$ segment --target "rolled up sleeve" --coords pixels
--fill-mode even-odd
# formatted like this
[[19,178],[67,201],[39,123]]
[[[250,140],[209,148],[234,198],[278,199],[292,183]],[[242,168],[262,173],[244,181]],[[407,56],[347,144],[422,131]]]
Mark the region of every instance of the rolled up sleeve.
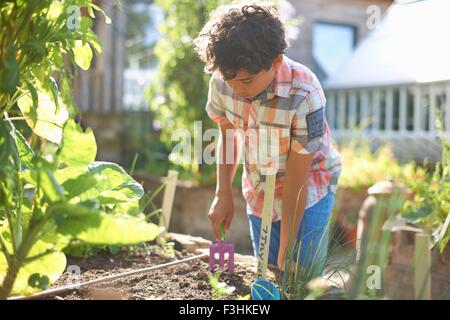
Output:
[[313,154],[319,150],[326,132],[325,121],[325,109],[326,99],[320,84],[306,94],[305,98],[302,100],[296,108],[292,119],[291,128],[291,150],[300,154]]
[[211,77],[209,84],[208,98],[206,106],[206,111],[209,117],[217,124],[221,124],[227,120],[225,112],[225,108],[223,105],[218,88],[217,80],[213,74]]

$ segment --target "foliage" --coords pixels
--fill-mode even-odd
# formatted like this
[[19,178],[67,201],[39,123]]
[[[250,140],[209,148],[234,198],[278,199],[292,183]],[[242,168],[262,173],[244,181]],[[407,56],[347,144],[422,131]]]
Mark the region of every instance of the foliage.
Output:
[[161,246],[163,250],[162,253],[163,257],[170,259],[176,258],[175,257],[175,243],[171,241],[168,241],[162,238],[161,239]]
[[[176,129],[187,129],[194,137],[194,121],[202,121],[204,131],[212,127],[213,123],[208,117],[204,110],[207,97],[209,76],[203,72],[203,64],[196,56],[193,50],[192,41],[198,34],[207,19],[207,14],[219,5],[230,1],[217,0],[197,1],[158,0],[154,2],[163,9],[165,14],[164,23],[159,27],[162,36],[155,49],[155,53],[159,61],[156,82],[152,83],[148,91],[149,104],[156,115],[156,120],[161,124],[161,140],[165,146],[167,153],[170,153],[176,143],[172,142],[172,135]],[[208,175],[212,174],[214,169],[210,166],[187,163],[176,166],[177,170],[188,172],[191,177],[199,179],[208,170]],[[170,161],[175,161],[176,155],[171,155]]]
[[394,180],[398,182],[403,182],[410,179],[416,167],[413,163],[401,164],[394,156],[389,145],[385,145],[379,148],[374,152],[371,148],[369,143],[361,143],[354,145],[346,146],[339,149],[342,159],[343,166],[339,181],[339,186],[358,190],[369,187],[379,181],[386,180]]
[[235,287],[229,286],[224,282],[221,282],[220,279],[221,271],[217,271],[213,274],[208,275],[212,291],[212,299],[215,300],[221,300],[225,299],[231,295],[232,295],[235,290]]
[[412,179],[406,182],[408,186],[413,192],[413,198],[405,202],[402,211],[403,217],[407,219],[410,223],[416,224],[425,229],[433,232],[434,244],[438,245],[441,252],[443,252],[450,238],[449,218],[450,216],[450,144],[448,140],[443,139],[443,144],[442,162],[437,163],[433,173],[429,173],[422,171],[415,172],[417,179]]
[[[154,239],[160,233],[160,228],[146,221],[140,210],[140,201],[144,194],[142,187],[136,182],[119,166],[113,163],[95,162],[97,148],[92,130],[83,131],[70,117],[77,113],[73,104],[70,83],[77,66],[83,69],[89,68],[94,51],[101,52],[100,43],[91,28],[96,11],[102,13],[102,9],[88,0],[52,1],[48,0],[34,1],[3,1],[0,5],[0,76],[0,221],[0,298],[5,298],[11,294],[27,294],[44,289],[57,279],[65,269],[66,261],[62,250],[75,243],[98,245],[134,244]],[[27,130],[21,133],[12,122],[25,120],[32,133],[31,139],[25,139]],[[72,13],[78,8],[85,8],[90,16],[83,16]],[[69,27],[70,20],[74,28]]]
[[[360,243],[358,252],[351,248],[340,245],[340,239],[331,239],[327,257],[323,266],[323,273],[315,269],[321,269],[316,266],[307,270],[298,267],[299,262],[286,259],[286,270],[283,274],[280,285],[283,298],[294,299],[351,299],[377,299],[384,298],[394,292],[386,292],[383,287],[382,279],[384,278],[391,246],[392,234],[390,230],[386,230],[382,227],[386,219],[392,219],[398,212],[404,200],[401,194],[394,194],[389,197],[379,199],[373,213],[369,216],[368,228],[364,230]],[[317,252],[310,252],[310,256],[316,256]]]
[[155,65],[155,59],[153,51],[154,49],[154,42],[147,41],[149,28],[156,22],[152,20],[152,16],[148,7],[153,3],[153,0],[127,0],[123,5],[125,14],[127,15],[126,24],[126,40],[127,42],[126,47],[127,65],[130,66],[130,62],[134,59],[138,60],[140,66]]
[[[295,232],[294,228],[290,228],[288,236],[288,245],[284,254],[284,271],[280,280],[280,289],[282,299],[296,300],[305,298],[309,292],[308,288],[308,284],[319,276],[326,266],[327,258],[319,255],[323,249],[324,245],[328,240],[327,236],[331,221],[324,227],[321,239],[320,239],[315,251],[312,250],[312,243],[307,244],[306,248],[307,252],[302,252],[303,239],[298,242],[294,236]],[[298,225],[298,218],[297,217],[291,225]],[[305,261],[300,261],[301,257]]]

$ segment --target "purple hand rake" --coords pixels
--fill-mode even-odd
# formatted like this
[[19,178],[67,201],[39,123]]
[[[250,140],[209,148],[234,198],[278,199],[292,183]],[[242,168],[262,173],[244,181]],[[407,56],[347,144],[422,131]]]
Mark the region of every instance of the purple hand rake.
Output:
[[219,256],[219,264],[218,262],[219,269],[224,270],[225,262],[225,254],[228,253],[228,272],[234,272],[234,252],[235,252],[233,243],[228,243],[224,241],[224,236],[225,234],[223,224],[221,227],[221,239],[218,243],[210,245],[209,266],[210,271],[214,273],[215,267],[215,257],[217,252]]

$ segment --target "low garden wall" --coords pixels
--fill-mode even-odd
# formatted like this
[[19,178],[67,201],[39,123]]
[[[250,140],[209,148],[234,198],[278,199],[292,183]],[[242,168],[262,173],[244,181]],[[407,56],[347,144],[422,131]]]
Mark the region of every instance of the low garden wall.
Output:
[[[389,297],[399,299],[414,299],[414,294],[415,290],[414,285],[414,259],[415,237],[416,232],[403,230],[393,232],[393,240],[389,256],[389,260],[385,276],[385,292]],[[450,248],[448,245],[442,255],[434,251],[432,252],[431,281],[431,300],[450,299]]]

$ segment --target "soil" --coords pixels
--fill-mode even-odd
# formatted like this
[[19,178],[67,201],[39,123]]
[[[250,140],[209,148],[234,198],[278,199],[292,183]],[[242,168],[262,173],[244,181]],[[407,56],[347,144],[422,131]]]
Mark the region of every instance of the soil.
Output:
[[[80,300],[96,300],[100,299],[115,300],[178,299],[186,300],[207,299],[209,300],[213,298],[209,277],[208,265],[206,261],[200,260],[196,260],[143,274],[121,278],[113,281],[81,288],[49,297],[49,299]],[[115,255],[103,252],[85,259],[68,257],[67,266],[79,266],[81,273],[79,280],[82,282],[137,269],[154,266],[194,255],[184,251],[175,251],[175,258],[165,258],[158,246],[154,246],[149,251],[142,248],[131,251],[123,251]],[[218,297],[224,299],[233,299],[250,294],[249,284],[256,279],[255,266],[248,263],[235,263],[235,273],[222,272],[219,279],[228,285],[236,288],[233,295]],[[74,282],[68,273],[64,273],[50,288],[62,287]],[[275,280],[273,274],[268,280]]]

